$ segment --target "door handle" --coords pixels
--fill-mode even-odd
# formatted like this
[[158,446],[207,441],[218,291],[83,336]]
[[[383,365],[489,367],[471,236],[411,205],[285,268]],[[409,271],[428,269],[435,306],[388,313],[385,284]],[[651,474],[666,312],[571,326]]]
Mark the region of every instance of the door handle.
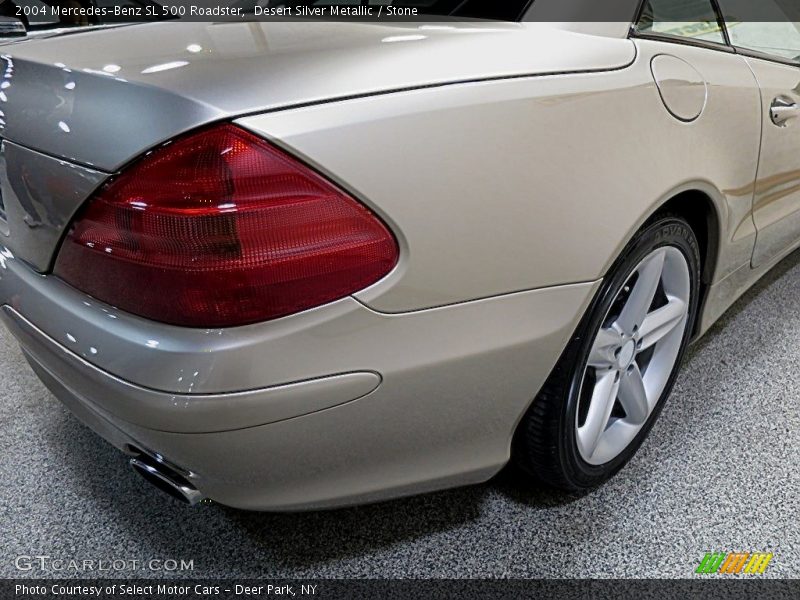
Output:
[[787,122],[799,116],[800,116],[800,106],[789,98],[783,97],[776,97],[770,107],[770,116],[773,123],[778,126],[782,127],[786,126]]

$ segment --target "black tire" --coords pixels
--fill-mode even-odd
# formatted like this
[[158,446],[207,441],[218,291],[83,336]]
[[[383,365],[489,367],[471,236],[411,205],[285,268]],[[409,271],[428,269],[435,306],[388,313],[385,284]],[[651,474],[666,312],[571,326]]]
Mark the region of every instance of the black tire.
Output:
[[[598,486],[614,476],[634,455],[650,431],[672,389],[689,341],[698,309],[701,263],[699,246],[696,236],[686,221],[678,217],[667,215],[656,218],[642,229],[628,245],[609,272],[587,312],[551,374],[520,423],[514,441],[513,455],[516,463],[527,473],[547,485],[573,492],[585,490]],[[591,345],[618,294],[638,264],[656,248],[672,245],[682,252],[689,266],[691,289],[689,313],[679,353],[665,389],[648,419],[637,436],[616,458],[602,465],[591,465],[582,458],[577,446],[575,425],[581,384]]]

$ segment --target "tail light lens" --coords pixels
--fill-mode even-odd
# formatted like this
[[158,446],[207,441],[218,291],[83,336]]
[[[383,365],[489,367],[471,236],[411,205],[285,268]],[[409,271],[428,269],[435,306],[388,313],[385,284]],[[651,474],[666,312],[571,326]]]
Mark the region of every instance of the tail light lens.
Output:
[[225,124],[181,138],[145,156],[101,189],[76,219],[57,257],[54,274],[92,296],[126,311],[162,322],[191,327],[223,327],[243,325],[288,315],[339,299],[368,286],[385,276],[398,261],[398,249],[393,235],[371,211],[313,171],[260,138],[233,125]]

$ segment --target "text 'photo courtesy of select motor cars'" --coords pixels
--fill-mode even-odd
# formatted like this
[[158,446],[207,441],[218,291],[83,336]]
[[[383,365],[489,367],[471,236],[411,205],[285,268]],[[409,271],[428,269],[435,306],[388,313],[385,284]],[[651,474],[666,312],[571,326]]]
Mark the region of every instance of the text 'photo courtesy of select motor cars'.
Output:
[[255,598],[308,595],[320,598],[800,597],[800,1],[796,0],[0,0],[0,359],[0,597]]

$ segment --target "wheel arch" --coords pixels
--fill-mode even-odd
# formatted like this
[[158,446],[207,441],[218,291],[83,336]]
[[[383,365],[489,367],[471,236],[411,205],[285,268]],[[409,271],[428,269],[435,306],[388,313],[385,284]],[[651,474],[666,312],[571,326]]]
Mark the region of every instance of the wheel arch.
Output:
[[[701,284],[698,302],[698,317],[695,322],[692,338],[696,338],[700,332],[705,302],[721,261],[725,225],[728,221],[728,205],[723,193],[710,183],[699,181],[676,186],[652,205],[634,225],[626,239],[622,240],[619,249],[610,260],[603,273],[607,274],[615,262],[638,232],[667,215],[676,216],[685,219],[695,234],[700,248],[701,268],[700,280]],[[539,390],[522,411],[513,429],[510,444],[512,456],[519,436],[520,426],[524,418],[537,404]],[[557,368],[563,357],[563,353],[559,358],[548,379],[557,375]],[[597,300],[595,295],[586,311],[591,311]]]
[[[681,186],[665,196],[655,207],[650,214],[636,230],[643,228],[665,215],[673,215],[685,219],[696,235],[701,252],[701,285],[698,311],[702,313],[708,293],[719,267],[723,236],[723,225],[727,219],[727,206],[722,193],[705,182]],[[693,338],[698,335],[702,321],[699,317],[694,324]]]

